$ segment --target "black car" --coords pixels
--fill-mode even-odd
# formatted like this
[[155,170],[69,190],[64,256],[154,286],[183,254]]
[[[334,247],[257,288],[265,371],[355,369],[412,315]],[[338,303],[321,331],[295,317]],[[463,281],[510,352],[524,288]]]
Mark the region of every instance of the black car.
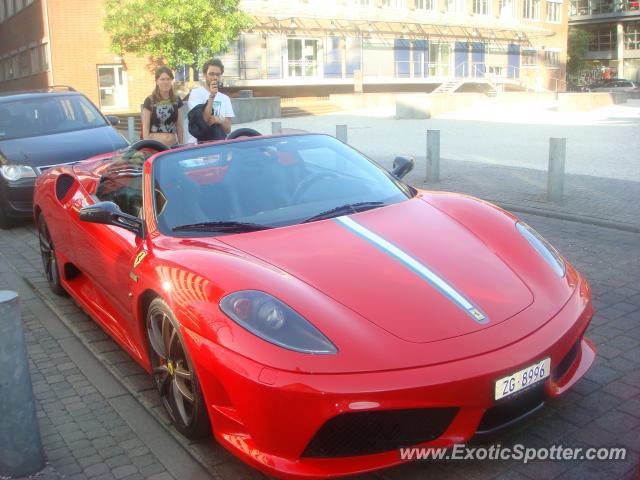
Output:
[[110,152],[128,146],[127,140],[111,126],[118,122],[118,117],[106,117],[82,94],[68,87],[63,88],[53,87],[44,91],[24,92],[0,95],[0,228],[10,227],[16,218],[31,216],[33,192],[36,177],[46,169],[56,165],[72,163],[100,153]]

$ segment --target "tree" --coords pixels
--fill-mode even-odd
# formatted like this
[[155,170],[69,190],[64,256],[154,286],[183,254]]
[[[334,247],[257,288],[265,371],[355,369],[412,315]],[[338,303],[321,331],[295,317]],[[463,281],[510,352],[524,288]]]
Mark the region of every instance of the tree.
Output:
[[585,58],[587,53],[590,39],[589,33],[576,27],[570,27],[568,35],[568,49],[567,72],[569,76],[576,76],[581,73],[581,71],[585,69],[587,62]]
[[114,52],[118,54],[130,53],[142,56],[148,55],[155,61],[162,62],[173,68],[185,64],[202,64],[215,54],[225,50],[229,43],[238,37],[240,31],[253,25],[250,16],[238,10],[239,0],[104,0],[105,12],[104,27],[111,37],[111,45]]

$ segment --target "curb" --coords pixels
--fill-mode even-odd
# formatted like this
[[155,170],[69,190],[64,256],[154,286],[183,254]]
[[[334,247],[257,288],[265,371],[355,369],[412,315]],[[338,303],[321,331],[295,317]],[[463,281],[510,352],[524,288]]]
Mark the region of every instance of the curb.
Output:
[[636,233],[640,233],[640,225],[636,225],[623,222],[610,221],[593,217],[577,215],[567,213],[559,212],[531,207],[525,207],[486,198],[485,200],[498,206],[506,210],[514,212],[531,214],[543,217],[558,219],[579,223],[598,226],[606,228]]

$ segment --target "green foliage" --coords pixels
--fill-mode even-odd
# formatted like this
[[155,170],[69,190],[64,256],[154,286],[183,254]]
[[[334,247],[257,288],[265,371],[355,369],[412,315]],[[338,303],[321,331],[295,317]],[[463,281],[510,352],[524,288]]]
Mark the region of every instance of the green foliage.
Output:
[[104,0],[105,12],[104,27],[111,37],[111,45],[114,52],[120,54],[130,53],[142,56],[149,55],[153,60],[162,62],[173,68],[179,65],[196,63],[200,66],[215,54],[225,50],[229,43],[238,37],[240,30],[248,28],[252,25],[251,17],[237,9],[239,0]]
[[589,33],[575,27],[570,27],[568,35],[568,49],[567,72],[571,77],[579,74],[586,68],[587,64],[585,57],[587,52],[590,39]]

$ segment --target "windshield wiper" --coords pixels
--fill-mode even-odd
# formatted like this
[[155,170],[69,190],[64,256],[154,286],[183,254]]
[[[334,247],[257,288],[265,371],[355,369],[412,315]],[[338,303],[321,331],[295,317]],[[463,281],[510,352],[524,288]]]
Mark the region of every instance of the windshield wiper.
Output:
[[371,201],[367,202],[361,202],[342,205],[320,213],[305,220],[301,223],[305,223],[334,217],[342,215],[356,213],[386,205],[386,203],[381,201]]
[[172,231],[200,231],[213,232],[238,233],[264,230],[274,228],[270,226],[251,223],[249,223],[230,221],[217,221],[215,222],[205,222],[178,226],[172,228]]

